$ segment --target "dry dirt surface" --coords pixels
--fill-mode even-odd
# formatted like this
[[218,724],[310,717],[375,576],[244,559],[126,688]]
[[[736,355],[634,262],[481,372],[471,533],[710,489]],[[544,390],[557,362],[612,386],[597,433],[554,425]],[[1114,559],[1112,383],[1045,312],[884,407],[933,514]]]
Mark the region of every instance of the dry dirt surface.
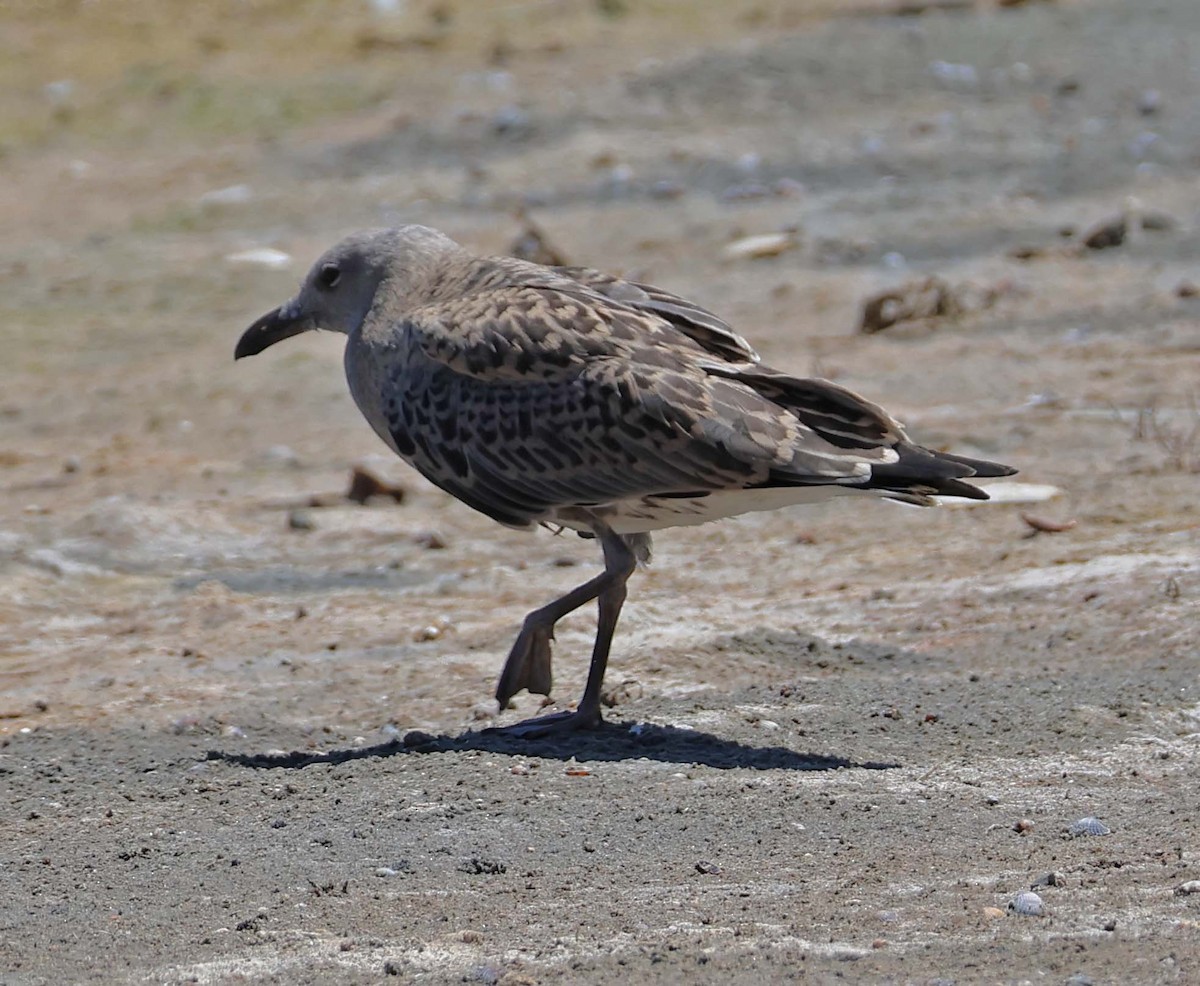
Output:
[[[0,12],[0,983],[822,983],[1179,983],[1200,981],[1200,633],[1200,411],[1200,5],[1191,0],[960,3],[670,2],[76,3],[59,0]],[[598,569],[594,543],[502,529],[444,496],[387,454],[353,407],[340,372],[340,336],[307,336],[235,366],[232,344],[253,318],[286,298],[315,254],[350,229],[412,220],[440,227],[480,251],[508,251],[522,230],[521,207],[568,260],[637,275],[718,310],[780,367],[832,378],[885,404],[925,443],[1017,464],[1022,473],[987,505],[925,510],[857,500],[658,535],[654,565],[635,576],[610,667],[608,724],[595,734],[526,742],[485,732],[538,711],[529,695],[501,713],[487,700],[522,615]],[[595,617],[586,610],[560,626],[555,698],[579,696]],[[358,504],[344,496],[356,466],[405,491]]]

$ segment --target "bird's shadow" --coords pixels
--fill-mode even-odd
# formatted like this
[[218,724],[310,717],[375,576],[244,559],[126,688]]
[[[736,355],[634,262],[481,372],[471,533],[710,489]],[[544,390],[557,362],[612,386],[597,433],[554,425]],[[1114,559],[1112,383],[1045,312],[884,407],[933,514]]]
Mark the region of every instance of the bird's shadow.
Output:
[[340,764],[359,759],[438,753],[474,751],[565,761],[604,762],[644,759],[657,762],[708,766],[720,769],[746,768],[766,770],[827,771],[848,768],[879,770],[900,767],[896,762],[855,762],[845,758],[803,753],[779,746],[755,747],[700,731],[645,723],[604,722],[596,731],[537,739],[522,738],[497,729],[469,730],[455,737],[413,732],[395,740],[367,747],[316,752],[297,751],[278,754],[251,754],[210,750],[204,758],[259,769],[297,769],[319,764]]

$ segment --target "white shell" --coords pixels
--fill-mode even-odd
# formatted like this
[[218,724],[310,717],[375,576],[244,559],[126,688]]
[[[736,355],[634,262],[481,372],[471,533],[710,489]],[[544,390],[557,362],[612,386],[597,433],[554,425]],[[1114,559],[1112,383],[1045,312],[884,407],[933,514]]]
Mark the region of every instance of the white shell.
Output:
[[1008,911],[1023,916],[1042,916],[1044,912],[1044,904],[1042,899],[1038,894],[1031,891],[1026,891],[1017,895],[1008,903]]
[[271,248],[255,248],[227,255],[225,259],[230,263],[258,265],[272,269],[284,269],[291,265],[293,257],[282,251]]
[[1102,836],[1111,834],[1111,829],[1098,819],[1094,817],[1086,817],[1080,819],[1069,826],[1066,831],[1071,838],[1085,836]]

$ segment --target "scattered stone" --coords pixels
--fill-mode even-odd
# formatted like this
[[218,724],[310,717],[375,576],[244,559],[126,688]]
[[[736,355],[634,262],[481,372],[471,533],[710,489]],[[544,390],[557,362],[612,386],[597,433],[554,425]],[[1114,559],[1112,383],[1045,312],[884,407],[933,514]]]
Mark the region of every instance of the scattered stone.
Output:
[[701,860],[695,864],[696,871],[701,874],[708,875],[718,875],[723,871],[719,865],[706,861]]
[[1176,895],[1185,896],[1200,893],[1200,880],[1191,880],[1183,883],[1176,888],[1174,892]]
[[1006,254],[1009,258],[1023,262],[1027,262],[1047,255],[1052,252],[1046,248],[1028,245],[1021,245],[1011,248]]
[[771,197],[772,193],[771,187],[761,181],[749,181],[728,186],[720,193],[720,199],[726,202],[749,201]]
[[1112,830],[1096,817],[1086,817],[1080,819],[1069,826],[1064,831],[1068,837],[1075,838],[1089,836],[1105,836],[1111,834]]
[[401,858],[389,866],[380,866],[375,871],[376,876],[383,878],[395,876],[412,874],[414,871],[410,861],[406,858]]
[[350,484],[346,494],[346,498],[360,505],[365,505],[372,497],[379,496],[390,497],[397,504],[402,503],[407,491],[401,486],[384,481],[359,466],[355,466],[352,471]]
[[1082,245],[1091,250],[1100,250],[1114,248],[1124,243],[1128,232],[1128,224],[1125,215],[1111,217],[1101,221],[1088,229],[1081,238]]
[[1182,298],[1193,298],[1200,294],[1200,287],[1193,282],[1188,280],[1184,280],[1179,283],[1175,289],[1176,296]]
[[1022,916],[1044,916],[1044,902],[1038,894],[1031,891],[1026,891],[1017,895],[1008,905],[1009,912]]
[[865,334],[873,334],[902,323],[947,317],[952,318],[964,314],[966,310],[957,291],[940,277],[933,276],[909,282],[899,287],[881,292],[867,299],[863,306],[860,331]]
[[1043,533],[1059,533],[1069,531],[1075,528],[1078,522],[1074,519],[1059,522],[1050,520],[1026,513],[1020,513],[1021,520],[1031,529],[1026,536],[1033,537]]
[[1061,887],[1066,886],[1066,875],[1060,871],[1050,871],[1036,879],[1031,885],[1031,889],[1043,886]]
[[643,694],[643,688],[638,680],[628,679],[605,690],[601,695],[601,702],[605,707],[612,708],[626,704],[633,700],[641,698]]
[[420,547],[430,550],[442,550],[447,547],[447,543],[439,533],[434,531],[420,533],[414,536],[413,543]]
[[310,531],[315,529],[316,525],[310,514],[303,510],[295,509],[288,512],[288,525],[289,529],[299,531]]
[[1160,90],[1151,88],[1143,91],[1139,96],[1137,102],[1137,111],[1144,116],[1150,116],[1158,114],[1162,110],[1164,103],[1164,99]]
[[531,114],[523,108],[514,104],[500,108],[491,118],[491,131],[498,136],[520,139],[526,138],[532,134],[535,128]]
[[57,109],[68,107],[72,100],[75,90],[75,82],[70,79],[60,79],[44,84],[42,88],[43,95],[50,104]]
[[661,179],[653,183],[649,189],[650,197],[662,200],[676,199],[684,195],[685,187],[679,182],[672,179]]
[[261,459],[264,464],[291,468],[298,468],[302,465],[299,455],[289,446],[281,444],[269,446],[262,454]]
[[1175,228],[1177,224],[1175,218],[1170,214],[1160,210],[1141,210],[1138,216],[1141,228],[1146,231],[1157,232],[1169,231]]
[[1006,912],[1000,908],[992,906],[987,906],[983,908],[983,915],[987,918],[995,920],[998,919],[1002,919],[1006,916]]
[[477,856],[473,856],[460,863],[458,870],[471,875],[498,875],[506,873],[507,865],[502,862],[485,859]]
[[1013,830],[1019,834],[1024,835],[1034,830],[1036,826],[1034,821],[1029,819],[1019,819],[1013,826]]
[[935,60],[928,65],[929,71],[940,83],[950,88],[973,89],[979,84],[979,73],[975,66],[969,64],[948,62],[940,60]]
[[453,629],[453,625],[449,617],[441,615],[432,623],[415,631],[413,637],[413,642],[426,642],[440,639]]

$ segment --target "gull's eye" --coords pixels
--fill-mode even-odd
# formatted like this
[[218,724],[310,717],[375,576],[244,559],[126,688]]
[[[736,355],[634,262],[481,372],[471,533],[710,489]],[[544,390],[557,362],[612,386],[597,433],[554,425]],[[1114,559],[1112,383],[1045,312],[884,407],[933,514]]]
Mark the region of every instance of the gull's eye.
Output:
[[326,290],[335,288],[340,281],[341,273],[340,268],[335,264],[330,263],[322,266],[317,275],[316,282],[319,287]]

